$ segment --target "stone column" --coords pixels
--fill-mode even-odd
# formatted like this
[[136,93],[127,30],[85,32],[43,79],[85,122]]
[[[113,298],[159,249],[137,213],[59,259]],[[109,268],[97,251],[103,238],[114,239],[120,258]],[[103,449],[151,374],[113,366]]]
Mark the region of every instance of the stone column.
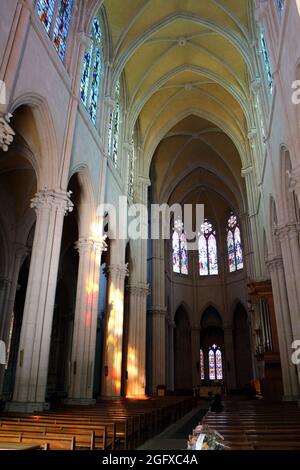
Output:
[[236,389],[236,375],[235,358],[233,344],[233,325],[224,325],[224,336],[225,356],[225,360],[224,369],[227,385],[227,389]]
[[28,283],[22,325],[13,401],[7,404],[7,410],[14,411],[30,412],[46,409],[45,396],[47,383],[50,343],[57,278],[63,223],[63,219],[67,212],[72,210],[73,206],[69,198],[69,194],[62,191],[52,191],[46,190],[38,193],[32,201],[32,206],[36,211],[37,217]]
[[105,343],[104,366],[104,372],[103,395],[107,397],[121,397],[122,354],[123,326],[124,302],[124,284],[125,278],[128,274],[127,264],[122,263],[120,264],[111,265],[107,267],[108,275],[108,299]]
[[106,245],[104,239],[100,240],[91,238],[82,238],[75,244],[79,252],[79,264],[76,301],[74,328],[72,350],[72,357],[70,375],[70,385],[67,402],[69,404],[90,404],[96,402],[93,399],[93,386],[96,338],[98,309],[99,281],[102,251],[106,250]]
[[[24,258],[27,254],[28,250],[26,246],[18,243],[16,243],[14,249],[14,254],[13,265],[11,271],[12,275],[11,279],[7,278],[5,280],[6,291],[3,297],[3,301],[0,301],[0,311],[1,315],[0,330],[0,337],[7,345],[14,307],[18,281],[19,274]],[[3,386],[4,374],[4,368],[0,368],[0,395],[1,395]],[[0,280],[0,291],[1,289],[1,278]]]
[[174,361],[174,330],[176,326],[176,325],[174,321],[170,321],[169,326],[169,344],[170,364],[170,390],[174,391],[174,366],[175,368]]
[[140,284],[138,285],[129,285],[128,287],[130,298],[129,302],[130,307],[129,322],[128,348],[127,355],[127,368],[128,375],[126,396],[131,397],[145,397],[146,375],[146,305],[149,289],[147,284]]
[[[300,286],[298,281],[300,274],[300,265],[296,264],[300,261],[300,253],[298,235],[298,224],[287,224],[285,225],[278,226],[275,232],[278,237],[280,242],[283,261],[285,281],[287,291],[290,317],[292,332],[292,341],[299,340],[300,336]],[[297,365],[298,382],[300,385],[300,365]],[[288,315],[286,311],[284,315]],[[290,351],[292,354],[292,349]]]
[[294,365],[291,360],[291,345],[293,341],[292,328],[289,310],[285,280],[283,266],[283,261],[281,257],[276,257],[267,260],[267,265],[271,276],[272,288],[274,299],[274,304],[276,319],[277,330],[279,343],[281,366],[283,381],[284,395],[283,399],[286,401],[294,401],[299,399],[299,385]]
[[193,387],[201,386],[200,385],[200,380],[201,376],[200,369],[200,327],[192,327],[191,329],[191,333],[192,355],[192,373]]
[[4,276],[0,276],[0,339],[6,342],[6,327],[7,317],[6,306],[11,284],[11,282],[9,278]]
[[152,391],[155,395],[156,391],[157,385],[166,385],[166,367],[165,363],[166,337],[166,320],[167,308],[157,308],[153,307],[151,310],[152,318],[152,363],[153,367],[152,374]]

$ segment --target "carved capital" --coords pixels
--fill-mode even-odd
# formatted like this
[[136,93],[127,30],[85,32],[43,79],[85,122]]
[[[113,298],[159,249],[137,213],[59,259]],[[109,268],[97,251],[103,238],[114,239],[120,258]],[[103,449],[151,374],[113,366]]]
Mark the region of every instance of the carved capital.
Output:
[[269,272],[270,273],[277,271],[278,269],[283,267],[283,261],[282,257],[278,256],[274,256],[266,259],[266,265]]
[[55,210],[59,213],[65,215],[69,212],[72,212],[74,206],[70,199],[71,192],[61,191],[56,191],[45,190],[38,192],[35,196],[31,201],[31,208],[35,209],[37,214],[41,210]]
[[289,223],[281,225],[278,225],[275,229],[275,236],[278,237],[279,241],[282,242],[288,239],[297,238],[299,235],[300,228],[300,224],[297,222],[292,222],[294,223]]
[[165,307],[154,306],[148,310],[151,315],[157,317],[162,317],[166,318],[167,314],[167,308]]
[[5,152],[7,152],[9,147],[13,141],[15,134],[14,130],[11,127],[9,123],[12,116],[12,114],[7,114],[4,116],[0,116],[0,149],[1,149]]
[[144,284],[140,283],[142,284],[128,285],[127,289],[130,294],[135,296],[146,297],[149,295],[149,286],[148,284]]
[[97,254],[101,254],[102,252],[107,250],[107,245],[105,241],[107,237],[106,235],[102,235],[104,236],[96,239],[92,237],[86,238],[81,238],[75,243],[75,247],[78,251],[80,255],[81,256],[84,252],[89,251],[93,251],[97,253]]
[[110,277],[114,279],[118,279],[121,281],[125,280],[125,277],[129,276],[128,265],[128,263],[119,263],[121,264],[116,264],[110,265],[107,267],[107,271]]

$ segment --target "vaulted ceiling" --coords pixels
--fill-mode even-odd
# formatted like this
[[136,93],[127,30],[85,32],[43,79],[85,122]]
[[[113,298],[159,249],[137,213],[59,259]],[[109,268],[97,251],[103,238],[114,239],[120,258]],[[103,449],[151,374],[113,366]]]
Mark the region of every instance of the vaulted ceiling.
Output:
[[158,193],[169,192],[170,180],[173,176],[173,190],[180,175],[185,177],[189,168],[201,167],[227,183],[233,192],[242,190],[241,167],[245,162],[247,151],[247,137],[251,120],[249,108],[250,93],[249,84],[254,77],[252,35],[251,31],[253,2],[246,0],[127,0],[121,6],[119,0],[104,0],[104,6],[110,31],[112,46],[111,60],[113,76],[115,80],[123,73],[127,89],[127,112],[132,126],[138,121],[144,158],[144,169],[148,171],[154,154],[157,167],[154,171],[157,175]]

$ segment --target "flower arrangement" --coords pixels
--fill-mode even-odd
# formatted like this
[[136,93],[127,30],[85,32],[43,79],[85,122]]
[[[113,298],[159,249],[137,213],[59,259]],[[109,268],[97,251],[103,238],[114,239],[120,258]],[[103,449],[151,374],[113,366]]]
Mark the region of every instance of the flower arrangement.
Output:
[[215,430],[210,429],[208,425],[201,425],[199,424],[194,430],[192,435],[189,435],[187,446],[187,450],[223,450],[228,447],[221,441],[224,441],[224,437],[219,433]]

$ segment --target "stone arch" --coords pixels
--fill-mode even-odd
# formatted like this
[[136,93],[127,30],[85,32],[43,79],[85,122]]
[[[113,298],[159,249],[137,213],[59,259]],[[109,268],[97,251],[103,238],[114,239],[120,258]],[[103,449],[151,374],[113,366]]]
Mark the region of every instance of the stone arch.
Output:
[[36,129],[38,142],[32,142],[29,146],[34,159],[37,171],[38,189],[53,189],[58,186],[59,170],[59,160],[57,136],[54,120],[48,104],[42,96],[28,93],[21,95],[13,101],[10,112],[14,115],[20,108],[27,108],[31,113],[34,125]]

